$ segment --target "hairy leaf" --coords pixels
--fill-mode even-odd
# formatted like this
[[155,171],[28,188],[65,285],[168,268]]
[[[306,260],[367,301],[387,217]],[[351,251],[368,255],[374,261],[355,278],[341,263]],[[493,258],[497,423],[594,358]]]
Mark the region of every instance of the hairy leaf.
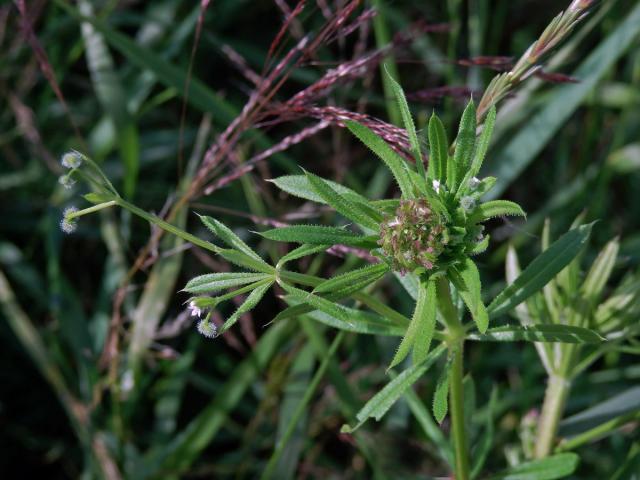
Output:
[[423,179],[425,178],[425,174],[422,155],[413,119],[403,90],[399,83],[385,70],[385,72],[395,96],[402,117],[403,123],[408,135],[412,153],[415,159],[418,174]]
[[527,216],[519,205],[513,202],[505,200],[494,200],[480,204],[469,217],[469,223],[478,223],[493,218],[501,216]]
[[370,215],[369,210],[364,207],[359,203],[353,202],[344,197],[334,190],[328,182],[322,178],[308,172],[305,173],[312,187],[318,195],[324,199],[328,204],[345,217],[363,226],[374,230],[378,230],[378,223],[381,218],[379,215],[375,218]]
[[428,167],[428,178],[431,180],[436,180],[443,184],[446,182],[447,167],[448,159],[448,140],[444,126],[441,121],[434,112],[429,120],[428,129],[428,137],[430,148],[430,155]]
[[389,271],[389,266],[385,263],[369,265],[359,269],[347,272],[343,274],[335,276],[323,282],[312,291],[315,293],[339,292],[350,287],[355,284],[365,282],[365,285],[372,283],[382,277],[385,273]]
[[262,236],[271,240],[283,242],[292,242],[315,245],[333,245],[338,244],[358,247],[373,248],[377,248],[377,237],[371,236],[363,236],[350,231],[343,228],[314,225],[293,225],[295,226],[282,227],[261,232],[257,232]]
[[262,273],[250,273],[223,272],[219,273],[215,273],[202,275],[194,278],[189,281],[184,288],[183,291],[196,294],[206,293],[210,293],[237,286],[251,283],[273,277],[271,275]]
[[404,198],[410,198],[413,196],[412,187],[412,183],[408,174],[408,169],[406,163],[386,142],[367,127],[356,122],[346,120],[345,124],[350,131],[363,143],[384,162],[391,171],[401,191]]
[[266,267],[271,268],[256,252],[254,252],[251,248],[226,226],[214,218],[207,216],[199,216],[203,224],[226,244],[252,258]]
[[479,272],[476,265],[471,259],[467,258],[462,265],[456,268],[462,282],[462,285],[456,276],[450,276],[463,299],[473,318],[479,331],[484,334],[488,326],[489,317],[481,297],[481,284]]
[[422,282],[419,287],[417,300],[412,319],[388,369],[391,369],[403,361],[413,347],[415,355],[414,362],[418,363],[426,358],[435,328],[436,306],[435,283],[431,281],[426,283]]
[[437,382],[433,397],[433,414],[436,421],[441,425],[447,413],[448,409],[449,376],[455,354],[455,352],[450,352],[446,364],[441,372]]
[[246,313],[253,309],[262,298],[272,284],[273,282],[267,279],[263,284],[257,287],[249,294],[245,300],[231,316],[227,319],[219,330],[219,334],[221,334],[235,324],[242,314]]
[[447,185],[451,191],[455,192],[461,180],[470,168],[474,150],[476,130],[476,110],[472,99],[470,100],[464,111],[460,122],[453,159],[454,168],[452,168],[453,178],[447,178]]

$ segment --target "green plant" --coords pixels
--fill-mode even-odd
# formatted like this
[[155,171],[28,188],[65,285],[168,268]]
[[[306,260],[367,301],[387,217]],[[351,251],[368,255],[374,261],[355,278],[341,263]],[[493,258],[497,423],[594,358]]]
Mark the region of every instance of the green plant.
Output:
[[[188,299],[190,312],[199,318],[198,331],[211,338],[232,327],[242,313],[252,310],[275,282],[286,292],[284,299],[289,305],[273,320],[277,322],[307,314],[317,321],[345,331],[403,337],[388,369],[399,366],[412,351],[412,364],[362,407],[356,427],[343,427],[344,432],[353,432],[371,416],[379,420],[405,391],[448,351],[433,397],[433,415],[439,423],[451,412],[456,479],[467,479],[482,469],[482,462],[470,465],[464,406],[464,342],[525,340],[537,342],[598,343],[604,339],[584,325],[566,324],[489,327],[490,316],[503,315],[539,291],[579,254],[590,233],[591,225],[577,226],[551,246],[485,308],[479,270],[471,258],[485,250],[489,241],[482,224],[493,217],[525,214],[517,204],[504,200],[480,201],[495,182],[494,178],[477,179],[488,147],[496,115],[495,109],[490,110],[481,135],[476,139],[476,113],[472,100],[463,113],[454,148],[450,149],[444,127],[435,114],[430,118],[428,130],[430,161],[426,170],[420,145],[402,88],[391,79],[414,157],[415,168],[366,126],[350,121],[346,126],[389,168],[402,194],[399,199],[370,201],[354,191],[309,173],[278,178],[272,181],[284,191],[331,207],[354,226],[296,225],[284,226],[259,233],[268,240],[301,244],[271,266],[230,229],[212,217],[201,216],[202,223],[226,246],[222,247],[189,234],[123,200],[94,162],[77,152],[62,161],[70,170],[64,178],[82,178],[97,191],[84,197],[96,205],[87,209],[66,211],[62,228],[71,227],[80,216],[116,205],[247,270],[242,272],[211,273],[191,279],[183,290],[195,296]],[[288,262],[338,246],[367,252],[373,263],[327,279],[285,269]],[[363,291],[388,273],[396,274],[417,302],[410,320]],[[220,303],[247,292],[248,296],[218,330],[211,322],[211,310]],[[474,323],[465,322],[464,307],[468,310]],[[441,343],[435,348],[430,348],[433,340]],[[341,303],[355,301],[363,306]]]
[[[638,353],[637,336],[640,328],[635,320],[640,302],[637,274],[629,272],[606,299],[605,288],[613,271],[619,253],[619,242],[616,238],[609,241],[597,256],[587,273],[581,270],[582,255],[577,256],[537,293],[515,308],[513,313],[523,326],[545,325],[586,327],[606,338],[607,342],[600,345],[561,344],[551,347],[545,344],[535,344],[538,354],[548,376],[547,387],[534,443],[536,458],[547,457],[555,448],[559,425],[569,396],[572,382],[605,354],[612,352]],[[518,258],[514,249],[510,248],[507,255],[506,268],[507,282],[514,282],[520,274]],[[550,246],[550,221],[546,220],[543,232],[541,248],[544,253]],[[567,450],[580,444],[575,440],[563,446],[561,450]],[[602,435],[607,432],[599,429],[597,434]]]

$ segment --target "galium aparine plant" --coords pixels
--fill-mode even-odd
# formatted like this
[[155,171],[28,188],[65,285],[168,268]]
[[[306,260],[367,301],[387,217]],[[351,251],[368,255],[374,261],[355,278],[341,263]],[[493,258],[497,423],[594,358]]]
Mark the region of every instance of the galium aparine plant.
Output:
[[[388,166],[401,193],[400,198],[370,200],[350,189],[306,171],[272,180],[283,191],[331,207],[349,224],[329,225],[291,225],[260,232],[267,240],[300,244],[272,266],[227,227],[212,217],[200,216],[202,222],[225,246],[221,246],[195,236],[139,208],[122,198],[97,165],[89,158],[75,151],[63,157],[63,165],[70,169],[60,182],[69,187],[79,178],[93,189],[85,198],[95,205],[84,210],[66,209],[62,222],[63,231],[73,231],[80,216],[117,205],[161,228],[219,256],[244,270],[233,272],[216,272],[194,277],[184,288],[190,313],[197,318],[197,331],[212,339],[232,327],[243,314],[253,309],[275,282],[286,292],[284,299],[288,306],[275,317],[279,321],[304,315],[335,328],[350,332],[402,337],[388,369],[397,367],[411,354],[413,363],[368,401],[356,417],[359,424],[342,428],[349,433],[372,417],[379,420],[402,394],[446,353],[447,358],[436,385],[433,400],[433,415],[439,423],[451,411],[451,435],[456,458],[451,466],[459,480],[471,478],[468,438],[464,421],[463,380],[464,345],[466,341],[513,341],[597,343],[603,338],[587,328],[565,325],[551,330],[544,325],[489,328],[489,319],[510,311],[539,290],[578,254],[590,234],[591,225],[578,226],[554,243],[487,306],[483,302],[480,275],[473,258],[487,248],[490,238],[483,225],[490,218],[508,215],[525,216],[520,206],[507,200],[482,201],[497,179],[481,176],[480,171],[487,152],[496,117],[495,107],[490,107],[480,135],[476,136],[476,110],[472,100],[464,110],[455,142],[451,147],[442,123],[435,114],[430,118],[427,130],[429,153],[428,167],[402,88],[390,77],[409,140],[413,162],[409,162],[369,128],[356,122],[345,122],[348,129]],[[366,251],[373,262],[364,267],[327,279],[287,269],[288,262],[324,251],[336,245]],[[387,274],[395,274],[415,299],[414,315],[409,319],[363,291]],[[246,298],[218,329],[211,321],[212,311],[223,302],[246,293]],[[459,305],[464,305],[473,321],[467,323]],[[348,299],[358,300],[357,308],[346,303]]]

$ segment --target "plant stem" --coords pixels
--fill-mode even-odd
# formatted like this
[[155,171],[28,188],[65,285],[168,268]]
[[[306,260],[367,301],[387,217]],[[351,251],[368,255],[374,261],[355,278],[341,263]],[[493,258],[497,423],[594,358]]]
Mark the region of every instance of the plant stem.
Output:
[[564,375],[552,374],[549,378],[544,400],[542,410],[539,426],[536,438],[535,453],[535,458],[543,458],[549,455],[553,448],[558,428],[559,421],[562,416],[570,387],[570,383]]
[[470,476],[467,440],[464,416],[463,385],[463,345],[462,341],[459,345],[452,353],[454,357],[449,379],[450,391],[450,409],[452,424],[452,432],[455,455],[455,476],[456,480],[468,480]]
[[443,277],[437,280],[438,305],[447,327],[447,336],[450,354],[454,356],[452,365],[449,375],[450,412],[452,424],[451,432],[455,454],[455,480],[468,480],[470,476],[467,439],[466,434],[463,395],[464,397],[463,376],[464,342],[464,329],[458,317],[457,311],[452,300],[448,279]]

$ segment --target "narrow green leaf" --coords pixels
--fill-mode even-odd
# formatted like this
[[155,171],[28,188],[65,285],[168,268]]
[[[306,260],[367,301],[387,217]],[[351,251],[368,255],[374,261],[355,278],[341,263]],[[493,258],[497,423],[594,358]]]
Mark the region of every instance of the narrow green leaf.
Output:
[[310,184],[317,194],[321,197],[332,207],[339,213],[358,224],[373,230],[378,230],[378,220],[370,216],[369,212],[358,203],[352,202],[339,194],[337,191],[332,188],[330,184],[320,177],[308,172],[305,172]]
[[215,252],[229,262],[240,267],[245,268],[259,272],[270,274],[273,274],[274,268],[262,261],[258,261],[252,256],[248,255],[243,252],[233,249],[220,249]]
[[300,258],[327,250],[331,245],[329,244],[321,244],[317,245],[313,244],[303,244],[286,254],[278,261],[277,268],[279,269],[283,267],[286,263]]
[[333,277],[323,282],[312,291],[317,294],[331,292],[339,292],[346,288],[348,288],[355,284],[364,282],[367,285],[376,281],[389,271],[389,266],[385,263],[381,263],[366,266],[362,268],[344,273]]
[[540,255],[534,259],[512,284],[506,287],[501,293],[497,295],[488,307],[488,312],[494,317],[506,313],[537,292],[577,256],[587,241],[594,223],[574,228],[565,234]]
[[[288,294],[284,299],[295,308],[304,307],[303,303],[308,305],[320,311],[323,315],[318,315],[314,313],[309,313],[312,318],[335,328],[354,332],[365,333],[380,334],[398,336],[402,333],[402,329],[378,315],[348,307],[314,294],[283,283],[282,286]],[[302,311],[309,311],[305,307]]]
[[480,204],[473,212],[470,216],[468,221],[471,223],[479,223],[495,217],[504,216],[527,216],[519,205],[514,202],[503,200],[494,200]]
[[436,325],[437,299],[436,290],[436,284],[434,280],[427,281],[425,302],[423,310],[420,314],[420,321],[415,341],[413,343],[413,350],[412,354],[414,363],[420,363],[427,357],[435,331]]
[[491,138],[495,124],[496,116],[495,104],[490,109],[486,117],[482,131],[478,139],[476,149],[471,166],[469,178],[475,176],[479,173],[490,144]]
[[431,352],[423,362],[415,364],[402,372],[366,403],[356,416],[359,423],[353,427],[344,424],[340,432],[347,433],[351,433],[361,426],[368,418],[375,418],[378,422],[393,405],[404,393],[409,388],[419,379],[420,379],[433,364],[446,350],[446,345],[440,345]]
[[430,154],[428,168],[428,178],[431,180],[436,180],[443,184],[447,181],[448,146],[448,141],[444,125],[434,112],[429,120],[428,129],[428,137],[430,149]]
[[433,397],[433,415],[438,424],[442,424],[443,421],[448,411],[449,374],[453,363],[453,359],[455,355],[455,352],[450,352],[446,364],[441,372],[437,382]]
[[523,463],[491,478],[494,480],[553,480],[563,478],[574,473],[579,463],[579,456],[573,453],[563,453],[548,457],[544,459]]
[[481,284],[479,272],[476,265],[471,259],[467,258],[462,265],[455,269],[464,283],[460,284],[459,279],[451,275],[451,279],[458,290],[473,318],[479,331],[484,334],[488,326],[489,317],[481,297]]
[[266,267],[271,268],[266,262],[243,241],[234,233],[230,229],[220,222],[212,217],[199,215],[200,219],[205,226],[225,243],[235,249],[254,259],[257,262],[262,264]]
[[270,280],[265,280],[263,284],[257,287],[249,294],[245,300],[232,315],[232,316],[227,319],[219,330],[219,334],[221,334],[235,324],[241,315],[253,309],[271,286],[273,282]]
[[223,272],[219,273],[215,273],[202,275],[191,279],[184,288],[183,291],[194,294],[211,293],[241,285],[252,283],[272,277],[271,275],[262,273],[228,272]]
[[412,183],[408,174],[406,162],[382,139],[367,127],[356,122],[346,120],[345,124],[350,131],[363,143],[385,163],[392,173],[401,191],[404,198],[412,198],[413,194]]
[[[318,203],[324,204],[328,204],[321,196],[316,193],[306,175],[288,175],[269,180],[282,190],[294,196]],[[369,202],[367,198],[361,195],[349,188],[330,180],[325,180],[332,188],[344,197],[354,202],[365,204]]]
[[469,340],[482,341],[512,342],[517,341],[571,343],[600,343],[606,340],[596,331],[581,327],[558,324],[544,324],[546,325],[524,326],[511,326],[509,325],[490,329],[483,334],[471,334],[467,337]]
[[417,171],[421,178],[425,179],[425,173],[420,146],[416,132],[415,126],[406,98],[403,90],[399,83],[393,78],[389,72],[385,69],[385,72],[395,96],[402,117],[403,123],[408,135],[412,153],[415,159]]
[[435,282],[420,282],[415,309],[411,321],[391,363],[388,370],[394,367],[404,360],[413,346],[416,357],[413,363],[418,363],[427,356],[428,351],[435,327],[436,298],[435,291]]
[[607,243],[592,265],[582,285],[581,289],[585,297],[594,303],[598,300],[611,274],[616,261],[619,249],[619,242],[617,238]]
[[295,226],[282,227],[261,232],[257,232],[262,236],[271,240],[283,242],[291,242],[316,245],[333,245],[338,244],[358,247],[371,248],[377,248],[377,237],[373,236],[363,236],[343,228],[314,225],[293,225]]
[[[307,315],[314,320],[336,329],[360,334],[371,335],[393,336],[397,337],[403,334],[404,329],[397,325],[386,321],[381,317],[374,314],[359,311],[352,309],[347,309],[357,314],[351,318],[352,322],[347,322],[319,310],[313,311]],[[289,298],[285,296],[285,301],[289,302]]]
[[460,122],[453,159],[454,169],[453,168],[454,178],[447,178],[447,184],[450,190],[454,192],[457,190],[460,181],[465,175],[470,168],[474,150],[476,134],[476,109],[473,101],[471,98],[464,111]]

